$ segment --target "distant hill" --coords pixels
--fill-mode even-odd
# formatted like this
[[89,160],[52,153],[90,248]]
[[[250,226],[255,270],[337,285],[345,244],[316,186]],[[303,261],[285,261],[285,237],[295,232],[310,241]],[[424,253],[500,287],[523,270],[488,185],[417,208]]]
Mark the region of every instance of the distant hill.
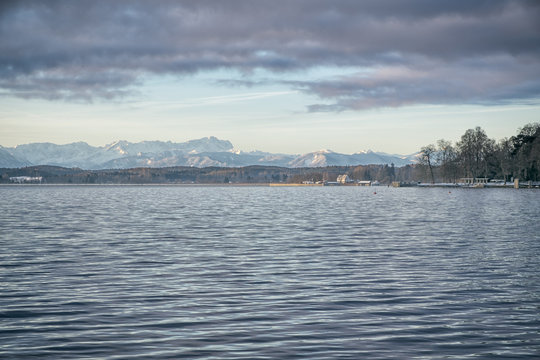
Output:
[[50,143],[33,143],[15,146],[10,148],[0,147],[0,168],[14,168],[28,166],[46,165],[94,170],[101,169],[124,169],[140,167],[149,167],[153,168],[178,166],[197,167],[241,167],[254,165],[286,167],[290,168],[336,166],[348,166],[373,164],[403,166],[416,162],[415,154],[411,155],[396,155],[369,151],[352,154],[342,154],[327,150],[323,150],[301,155],[278,154],[255,151],[251,152],[236,151],[229,140],[221,140],[215,137],[207,137],[180,143],[157,141],[146,141],[135,143],[124,141],[117,141],[101,147],[95,147],[83,142],[79,142],[62,145]]

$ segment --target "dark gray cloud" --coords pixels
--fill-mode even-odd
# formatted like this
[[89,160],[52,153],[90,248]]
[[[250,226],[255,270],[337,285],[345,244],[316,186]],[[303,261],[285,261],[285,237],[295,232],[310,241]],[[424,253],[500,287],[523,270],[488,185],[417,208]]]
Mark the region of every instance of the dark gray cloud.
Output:
[[421,103],[428,104],[500,104],[512,101],[525,101],[540,96],[540,81],[538,81],[538,66],[536,62],[523,59],[523,63],[516,67],[515,57],[501,55],[492,57],[446,63],[441,61],[418,61],[416,67],[395,64],[375,67],[366,72],[317,81],[291,81],[287,83],[301,91],[317,95],[322,99],[333,100],[332,104],[315,104],[309,107],[309,111],[317,112],[326,111],[340,111],[351,109],[357,110],[376,107],[396,107]]
[[[428,0],[404,1],[322,1],[314,0],[232,1],[29,1],[2,2],[0,6],[0,87],[5,94],[23,97],[78,99],[111,98],[125,95],[137,87],[137,81],[147,74],[187,74],[222,68],[236,69],[249,75],[228,83],[257,85],[248,78],[253,69],[263,69],[281,74],[282,82],[325,99],[324,104],[314,104],[311,111],[350,109],[423,103],[495,102],[539,97],[540,77],[540,7],[538,1],[456,1],[440,2]],[[299,81],[288,81],[286,75],[297,70],[320,66],[370,68],[371,72],[329,79]]]

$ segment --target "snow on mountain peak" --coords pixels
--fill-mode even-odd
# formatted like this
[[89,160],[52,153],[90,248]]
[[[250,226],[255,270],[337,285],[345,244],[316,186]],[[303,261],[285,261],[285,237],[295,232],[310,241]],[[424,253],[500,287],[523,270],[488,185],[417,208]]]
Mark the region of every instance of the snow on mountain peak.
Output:
[[385,153],[382,153],[376,152],[370,149],[366,149],[368,150],[362,150],[358,152],[353,153],[353,155],[363,155],[378,154],[389,155]]
[[405,156],[382,153],[369,150],[350,155],[338,153],[328,149],[324,149],[301,155],[293,155],[255,151],[245,152],[234,148],[230,141],[211,136],[179,143],[168,141],[145,141],[134,143],[124,140],[119,140],[100,147],[94,147],[83,142],[60,145],[49,143],[37,143],[21,145],[10,148],[0,148],[0,165],[6,166],[41,165],[54,165],[68,167],[77,167],[85,169],[124,168],[143,166],[159,167],[168,166],[247,166],[255,164],[273,166],[296,167],[347,166],[374,164],[393,164],[400,166],[415,163],[415,154]]

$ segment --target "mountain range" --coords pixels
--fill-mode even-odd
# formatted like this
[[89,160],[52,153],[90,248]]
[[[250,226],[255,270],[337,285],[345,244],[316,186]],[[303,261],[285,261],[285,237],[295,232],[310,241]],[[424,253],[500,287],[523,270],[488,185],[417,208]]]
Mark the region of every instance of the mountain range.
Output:
[[50,143],[33,143],[9,147],[0,147],[0,168],[14,168],[37,165],[51,165],[92,170],[103,169],[120,169],[140,167],[159,167],[182,166],[205,167],[211,166],[224,167],[240,167],[253,165],[276,166],[295,168],[302,167],[312,167],[381,164],[393,164],[398,167],[416,163],[417,154],[405,155],[399,155],[368,151],[351,154],[343,154],[334,152],[330,150],[321,150],[301,155],[279,154],[258,151],[246,152],[235,150],[231,142],[227,140],[221,140],[212,136],[180,143],[159,141],[144,141],[136,143],[125,141],[117,141],[101,147],[95,147],[83,142],[78,142],[62,145]]

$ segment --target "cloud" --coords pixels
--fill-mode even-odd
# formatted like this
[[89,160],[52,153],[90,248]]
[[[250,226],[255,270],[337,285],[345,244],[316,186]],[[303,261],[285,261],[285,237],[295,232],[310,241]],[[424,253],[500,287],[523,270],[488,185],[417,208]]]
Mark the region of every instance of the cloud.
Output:
[[[493,102],[538,97],[540,80],[540,7],[537,1],[466,1],[436,2],[428,0],[394,1],[367,0],[363,1],[282,0],[268,1],[130,1],[25,1],[4,2],[0,9],[0,87],[4,95],[34,98],[78,100],[107,99],[125,96],[139,87],[144,76],[167,74],[183,75],[224,68],[237,70],[243,74],[242,78],[229,80],[228,84],[256,86],[258,81],[248,78],[252,70],[263,69],[276,74],[276,81],[318,96],[325,102],[311,106],[310,111],[356,109],[385,106],[401,106],[413,103]],[[335,67],[353,67],[365,70],[353,75],[300,82],[290,79],[288,75],[300,70],[324,66]]]
[[424,61],[422,66],[415,67],[400,65],[381,66],[373,68],[371,72],[313,81],[293,81],[288,83],[298,90],[316,95],[322,99],[334,101],[330,104],[314,104],[308,107],[309,112],[341,111],[350,109],[359,110],[370,108],[395,107],[417,104],[476,104],[491,105],[514,101],[523,101],[540,97],[540,81],[538,81],[538,64],[526,62],[515,68],[515,58],[507,56],[500,56],[487,59],[470,59],[453,63]]
[[206,107],[216,105],[224,105],[233,103],[244,102],[273,97],[294,94],[296,91],[271,91],[269,92],[256,92],[237,94],[219,96],[201,97],[188,99],[184,101],[166,101],[148,102],[138,103],[137,106],[148,108],[171,109],[175,109],[197,107]]

